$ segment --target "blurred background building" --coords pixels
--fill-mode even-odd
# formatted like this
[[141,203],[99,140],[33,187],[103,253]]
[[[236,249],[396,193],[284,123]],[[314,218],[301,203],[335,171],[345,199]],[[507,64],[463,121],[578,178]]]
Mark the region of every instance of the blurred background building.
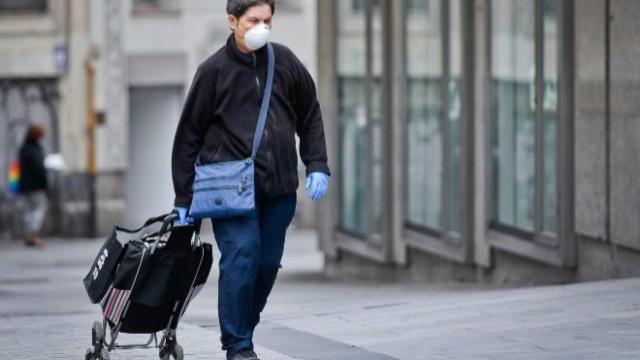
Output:
[[[333,181],[328,198],[315,209],[300,196],[299,223],[317,225],[328,274],[386,279],[487,281],[504,282],[568,282],[640,275],[640,101],[640,1],[626,0],[280,0],[272,39],[289,45],[316,76],[325,119]],[[189,83],[198,64],[222,45],[229,34],[222,0],[0,0],[0,169],[9,169],[29,121],[41,122],[48,129],[47,152],[61,152],[68,167],[53,176],[49,232],[81,236],[109,233],[113,222],[134,226],[149,216],[171,209],[170,151],[174,131]],[[17,233],[16,202],[6,190],[6,176],[1,176],[0,189],[0,237]]]
[[322,204],[321,241],[329,273],[386,279],[473,280],[507,282],[565,282],[640,275],[640,105],[640,20],[640,2],[632,0],[343,0],[318,2],[319,38],[319,77],[321,100],[329,122],[330,156],[334,170],[331,200]]
[[[230,33],[223,0],[0,0],[0,170],[0,236],[19,236],[19,203],[7,190],[6,168],[16,159],[28,122],[43,123],[48,131],[45,145],[47,153],[62,153],[67,169],[52,175],[51,202],[47,228],[49,233],[70,236],[88,236],[109,234],[114,223],[130,226],[138,225],[147,217],[171,210],[173,203],[173,191],[170,173],[170,158],[173,136],[188,87],[199,63],[222,46]],[[279,1],[273,39],[289,45],[314,74],[316,65],[315,22],[316,5],[314,1],[290,1]],[[310,206],[303,201],[301,208]]]

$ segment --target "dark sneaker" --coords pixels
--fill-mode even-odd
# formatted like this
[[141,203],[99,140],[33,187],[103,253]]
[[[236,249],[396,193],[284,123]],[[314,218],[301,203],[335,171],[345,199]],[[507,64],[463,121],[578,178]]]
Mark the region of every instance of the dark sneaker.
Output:
[[40,247],[44,244],[42,240],[39,236],[35,235],[30,235],[25,237],[25,244],[28,246]]
[[257,354],[252,350],[248,348],[245,348],[236,353],[227,352],[227,360],[260,360],[257,356]]

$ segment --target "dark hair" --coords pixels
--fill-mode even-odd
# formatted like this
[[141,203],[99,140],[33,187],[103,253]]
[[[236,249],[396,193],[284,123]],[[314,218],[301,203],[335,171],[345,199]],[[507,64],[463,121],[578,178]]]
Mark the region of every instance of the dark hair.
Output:
[[235,16],[237,18],[239,18],[245,14],[248,9],[254,6],[265,4],[271,7],[272,14],[276,13],[275,12],[275,0],[227,0],[227,14]]
[[44,130],[42,126],[35,124],[30,126],[29,127],[26,133],[25,140],[28,142],[35,142],[39,140],[43,137],[44,137]]

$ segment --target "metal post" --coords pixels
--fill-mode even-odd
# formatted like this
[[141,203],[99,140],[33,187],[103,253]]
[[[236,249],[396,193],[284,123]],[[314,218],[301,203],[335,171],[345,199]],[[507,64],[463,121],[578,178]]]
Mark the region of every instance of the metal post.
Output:
[[95,66],[94,61],[91,59],[86,62],[87,82],[87,170],[88,190],[89,212],[89,225],[88,236],[93,237],[97,237],[96,220],[96,190],[95,185],[96,171],[95,148],[95,131],[97,123],[94,100]]

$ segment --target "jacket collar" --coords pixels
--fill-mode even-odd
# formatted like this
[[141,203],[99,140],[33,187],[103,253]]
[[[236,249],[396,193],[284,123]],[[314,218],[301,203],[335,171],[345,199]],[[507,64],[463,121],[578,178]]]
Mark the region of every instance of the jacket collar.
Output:
[[264,57],[265,50],[266,46],[261,48],[257,50],[252,53],[246,54],[240,51],[237,46],[234,35],[235,34],[231,33],[227,40],[225,48],[229,55],[235,60],[247,66],[254,67],[254,53],[255,55],[255,61],[261,62]]

